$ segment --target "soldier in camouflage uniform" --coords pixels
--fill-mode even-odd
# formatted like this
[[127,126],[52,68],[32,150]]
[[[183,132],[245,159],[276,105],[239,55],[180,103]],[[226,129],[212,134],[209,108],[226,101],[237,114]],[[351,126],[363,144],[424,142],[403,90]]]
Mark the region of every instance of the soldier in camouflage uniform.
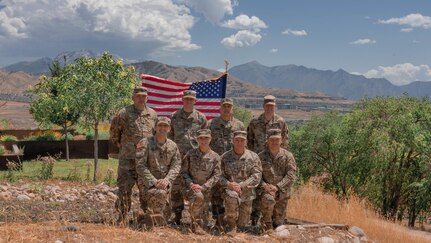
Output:
[[[202,129],[198,131],[197,139],[199,147],[188,152],[183,159],[182,173],[185,183],[185,190],[184,192],[185,200],[188,204],[186,204],[183,212],[181,221],[186,224],[192,224],[194,232],[198,234],[202,234],[206,232],[202,229],[203,224],[208,222],[208,214],[202,210],[204,207],[208,208],[211,195],[211,188],[219,181],[221,173],[220,166],[220,156],[210,148],[211,132],[209,129]],[[204,218],[200,217],[203,215]]]
[[[204,114],[194,109],[194,105],[196,102],[196,92],[192,90],[187,90],[183,92],[183,108],[174,112],[172,116],[171,129],[169,136],[178,146],[182,159],[188,151],[199,146],[196,140],[196,132],[201,129],[207,128],[207,121]],[[175,214],[175,223],[180,224],[181,215],[184,205],[182,190],[184,183],[183,179],[180,175],[174,183],[172,190],[171,201],[172,199],[172,208]]]
[[260,116],[251,120],[249,125],[247,129],[247,142],[248,140],[247,148],[259,154],[263,150],[266,144],[267,134],[267,130],[277,128],[281,130],[282,136],[282,147],[287,149],[288,145],[288,127],[284,119],[280,116],[275,113],[276,101],[275,97],[271,95],[264,96],[264,106],[263,104],[264,112]]
[[234,131],[233,145],[233,149],[223,154],[221,160],[221,165],[222,175],[219,183],[224,189],[224,205],[226,209],[224,219],[227,234],[236,233],[237,227],[241,229],[248,225],[249,220],[252,207],[252,202],[256,197],[255,187],[256,187],[260,184],[262,172],[262,168],[260,160],[257,154],[246,148],[246,137],[247,135],[245,131]]
[[[259,154],[264,149],[266,145],[266,141],[269,129],[274,129],[276,128],[281,130],[282,138],[282,147],[287,149],[288,145],[288,127],[284,119],[280,115],[275,114],[276,103],[276,99],[273,95],[268,95],[264,97],[264,105],[263,103],[264,112],[258,117],[251,120],[249,125],[247,129],[247,142],[248,140],[247,148]],[[256,225],[258,220],[259,210],[257,204],[257,200],[253,204],[253,210],[251,218],[252,218],[253,225]]]
[[281,147],[282,141],[282,134],[280,129],[270,129],[268,132],[268,147],[258,155],[262,163],[262,180],[258,190],[258,201],[260,204],[260,209],[262,213],[262,217],[261,221],[262,225],[265,229],[271,229],[283,224],[286,214],[288,199],[290,198],[291,190],[295,177],[296,169],[296,163],[292,153]]
[[[243,123],[237,119],[233,117],[233,100],[230,98],[225,98],[221,100],[220,116],[215,118],[211,120],[209,124],[209,128],[211,131],[212,140],[211,138],[211,149],[220,155],[232,149],[233,132],[246,129]],[[212,205],[212,212],[213,218],[217,221],[215,225],[221,226],[224,213],[223,200],[222,195],[223,189],[217,185],[213,187],[211,203]]]
[[170,209],[168,205],[170,193],[174,180],[178,177],[181,167],[181,160],[179,150],[176,144],[171,140],[167,138],[170,128],[171,122],[169,118],[164,117],[160,117],[157,121],[155,129],[155,135],[151,137],[142,139],[137,145],[136,158],[137,163],[136,168],[138,176],[138,185],[143,192],[143,197],[146,203],[141,205],[146,217],[151,217],[152,221],[158,224],[164,224],[170,215]]
[[[137,181],[137,176],[135,168],[135,145],[143,138],[151,136],[157,116],[156,112],[152,109],[146,106],[147,98],[147,89],[143,87],[134,88],[133,100],[134,104],[121,109],[113,118],[110,129],[110,138],[113,144],[119,148],[119,161],[117,183],[119,188],[118,193],[118,198],[115,204],[116,209],[120,214],[118,222],[125,222],[128,211],[129,212],[131,205],[131,201],[132,189]],[[140,200],[142,200],[141,195],[140,196]]]

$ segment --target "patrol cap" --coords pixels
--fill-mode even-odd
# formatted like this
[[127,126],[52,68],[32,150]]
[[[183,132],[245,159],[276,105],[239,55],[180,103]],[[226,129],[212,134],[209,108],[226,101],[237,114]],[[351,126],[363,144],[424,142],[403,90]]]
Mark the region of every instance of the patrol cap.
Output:
[[222,99],[221,100],[221,105],[228,104],[233,105],[233,100],[230,98],[224,98]]
[[211,130],[209,129],[201,129],[197,131],[197,138],[202,137],[211,137]]
[[171,120],[167,117],[158,117],[156,122],[156,126],[161,123],[169,125],[171,124]]
[[183,98],[191,98],[196,99],[196,91],[192,90],[186,90],[184,91],[183,92]]
[[282,130],[278,129],[274,128],[276,129],[269,129],[267,133],[267,137],[268,139],[270,138],[274,138],[279,137],[277,138],[282,138],[281,131]]
[[268,95],[264,97],[264,105],[268,104],[270,105],[274,105],[277,103],[275,102],[276,98],[272,95]]
[[144,87],[136,87],[135,89],[134,87],[133,95],[143,95],[147,96],[147,89]]
[[233,138],[240,137],[246,139],[247,137],[247,133],[246,131],[238,130],[239,131],[234,131],[233,136]]

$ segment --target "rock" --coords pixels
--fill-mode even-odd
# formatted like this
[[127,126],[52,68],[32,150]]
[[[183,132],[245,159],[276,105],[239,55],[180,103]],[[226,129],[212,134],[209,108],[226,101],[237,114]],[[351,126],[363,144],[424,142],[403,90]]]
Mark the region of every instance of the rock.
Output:
[[297,228],[300,230],[306,230],[302,225],[298,225]]
[[333,239],[329,237],[321,237],[316,240],[320,243],[335,243],[334,239]]
[[11,198],[12,197],[12,193],[11,193],[7,191],[3,191],[5,192],[0,192],[0,201],[5,200],[7,200]]
[[57,240],[53,243],[63,243],[63,241],[59,240]]
[[284,230],[278,231],[276,232],[276,236],[279,238],[284,239],[289,237],[290,235],[290,234],[289,230],[285,229]]
[[117,195],[112,192],[108,192],[107,196],[111,198],[116,199],[117,197]]
[[23,194],[21,194],[17,196],[17,199],[20,200],[28,200],[32,199],[28,196]]
[[278,226],[275,230],[277,232],[282,231],[286,229],[287,229],[286,225],[282,225]]
[[360,228],[356,226],[351,226],[353,227],[350,227],[348,231],[352,234],[356,236],[361,238],[362,237],[366,237],[366,235],[364,231]]
[[65,231],[69,231],[74,232],[82,230],[77,226],[71,225],[67,226],[64,226],[63,229]]

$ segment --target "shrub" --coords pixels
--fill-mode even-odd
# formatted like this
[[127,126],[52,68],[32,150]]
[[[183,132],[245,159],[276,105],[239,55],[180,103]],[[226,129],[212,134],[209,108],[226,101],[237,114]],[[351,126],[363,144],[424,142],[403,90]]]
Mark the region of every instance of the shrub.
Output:
[[40,135],[36,136],[30,137],[27,139],[30,141],[56,141],[57,139],[56,135],[52,133],[48,133]]
[[56,160],[52,157],[50,156],[46,156],[48,157],[41,157],[42,162],[42,166],[40,171],[39,172],[39,178],[44,180],[51,179],[53,176],[53,172],[54,164]]
[[0,136],[0,141],[5,142],[14,142],[18,140],[16,136],[10,135],[2,135],[4,136]]
[[4,155],[6,152],[5,148],[3,147],[5,146],[0,145],[0,155]]

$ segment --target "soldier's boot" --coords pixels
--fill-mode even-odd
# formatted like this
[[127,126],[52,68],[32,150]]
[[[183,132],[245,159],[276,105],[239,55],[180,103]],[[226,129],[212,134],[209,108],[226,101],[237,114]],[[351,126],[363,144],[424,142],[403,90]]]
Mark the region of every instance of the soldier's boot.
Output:
[[257,226],[259,222],[260,217],[260,213],[256,210],[253,210],[251,214],[252,227],[253,226]]
[[120,212],[116,222],[116,225],[121,226],[126,226],[127,222],[127,213],[122,213]]
[[223,222],[224,215],[222,214],[220,214],[216,216],[216,222],[215,224],[219,229],[221,231],[223,230],[224,220]]
[[226,235],[231,236],[229,237],[234,237],[236,234],[237,233],[237,229],[236,222],[227,222],[225,225],[225,231]]
[[203,229],[202,224],[203,224],[201,220],[195,220],[197,221],[193,222],[193,232],[198,235],[205,235],[208,233]]

